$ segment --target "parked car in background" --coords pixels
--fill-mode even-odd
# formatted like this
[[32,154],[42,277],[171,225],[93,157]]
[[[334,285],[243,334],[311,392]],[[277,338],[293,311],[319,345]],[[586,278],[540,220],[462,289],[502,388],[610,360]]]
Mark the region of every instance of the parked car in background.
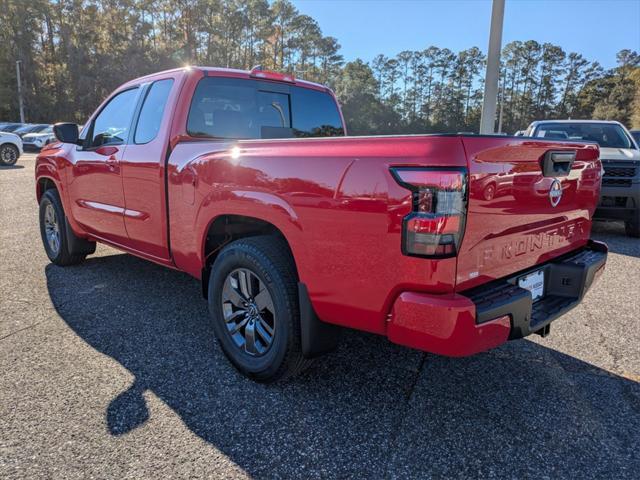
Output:
[[600,156],[604,170],[602,181],[601,197],[594,218],[624,221],[627,235],[638,238],[640,234],[640,150],[636,141],[628,130],[620,122],[595,120],[549,120],[533,122],[526,131],[526,136],[551,140],[582,141],[595,142],[600,145]]
[[0,131],[5,132],[13,132],[18,129],[25,127],[28,124],[18,123],[5,123],[0,127]]
[[632,136],[636,142],[636,144],[640,145],[640,130],[630,130],[630,132]]
[[42,148],[52,142],[57,141],[53,132],[53,125],[49,125],[48,127],[41,131],[36,133],[30,133],[23,135],[22,139],[25,152],[26,151],[39,152]]
[[48,124],[29,124],[17,129],[13,133],[17,134],[22,138],[24,135],[32,133],[39,133],[51,126]]
[[15,134],[7,132],[0,132],[0,166],[11,166],[15,164],[23,152],[23,144],[21,138]]

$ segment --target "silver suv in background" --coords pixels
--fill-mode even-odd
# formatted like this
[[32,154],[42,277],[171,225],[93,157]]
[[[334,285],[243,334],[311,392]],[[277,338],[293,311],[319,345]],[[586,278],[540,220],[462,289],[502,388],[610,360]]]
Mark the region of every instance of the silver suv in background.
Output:
[[638,238],[640,234],[640,150],[637,143],[627,129],[620,122],[593,120],[546,120],[532,122],[525,132],[524,136],[550,139],[555,141],[560,140],[597,142],[600,147],[600,156],[604,170],[602,181],[601,197],[595,214],[595,218],[624,221],[627,235]]
[[53,125],[49,125],[49,126],[37,132],[24,134],[22,137],[23,142],[25,151],[35,152],[39,152],[42,148],[52,142],[57,141],[53,132]]

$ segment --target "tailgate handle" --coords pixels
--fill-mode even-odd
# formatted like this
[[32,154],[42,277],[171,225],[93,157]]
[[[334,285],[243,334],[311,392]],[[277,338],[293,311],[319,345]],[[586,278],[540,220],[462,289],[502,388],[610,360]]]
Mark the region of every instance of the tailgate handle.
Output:
[[546,152],[542,160],[542,166],[543,176],[550,177],[565,176],[569,174],[572,165],[576,157],[576,151],[553,151],[551,150]]

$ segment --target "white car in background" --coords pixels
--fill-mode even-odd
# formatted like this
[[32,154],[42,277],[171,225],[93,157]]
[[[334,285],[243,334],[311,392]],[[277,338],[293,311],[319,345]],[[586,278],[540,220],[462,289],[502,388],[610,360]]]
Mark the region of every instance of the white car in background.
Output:
[[0,166],[11,166],[15,164],[23,152],[23,143],[21,138],[16,134],[4,132],[0,132]]
[[29,133],[25,134],[22,138],[24,149],[26,151],[38,152],[46,145],[55,141],[57,141],[53,132],[53,125],[49,125],[48,127],[43,130],[36,133]]

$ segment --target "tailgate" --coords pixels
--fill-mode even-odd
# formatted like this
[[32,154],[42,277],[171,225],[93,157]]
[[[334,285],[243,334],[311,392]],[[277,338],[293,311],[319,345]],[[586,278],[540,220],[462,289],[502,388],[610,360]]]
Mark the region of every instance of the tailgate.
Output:
[[[459,251],[456,283],[458,292],[526,269],[586,245],[590,236],[591,220],[599,197],[601,170],[597,145],[491,136],[493,137],[463,137],[469,170],[469,196],[467,222],[464,237]],[[575,152],[575,157],[568,174],[543,176],[544,158],[550,151],[559,153]]]

